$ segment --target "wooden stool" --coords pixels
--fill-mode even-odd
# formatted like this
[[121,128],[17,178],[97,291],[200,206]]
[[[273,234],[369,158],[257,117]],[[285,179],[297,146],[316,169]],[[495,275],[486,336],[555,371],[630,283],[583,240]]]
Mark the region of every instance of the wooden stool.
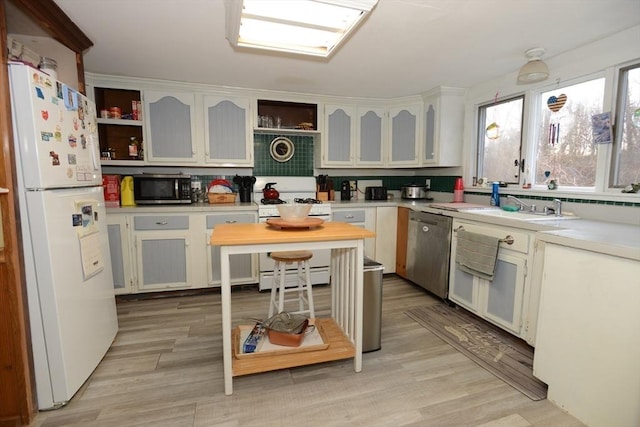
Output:
[[[284,310],[285,302],[298,301],[298,310],[291,313],[309,313],[309,318],[315,318],[312,290],[312,286],[310,277],[309,262],[313,255],[311,251],[287,251],[285,252],[273,252],[269,255],[275,262],[273,281],[272,285],[269,312],[268,318],[274,315],[274,308],[278,314]],[[298,286],[286,289],[286,266],[293,263],[297,263],[297,280]],[[284,299],[285,293],[297,292],[297,298]],[[303,292],[306,290],[306,298]],[[304,308],[306,303],[307,309]]]

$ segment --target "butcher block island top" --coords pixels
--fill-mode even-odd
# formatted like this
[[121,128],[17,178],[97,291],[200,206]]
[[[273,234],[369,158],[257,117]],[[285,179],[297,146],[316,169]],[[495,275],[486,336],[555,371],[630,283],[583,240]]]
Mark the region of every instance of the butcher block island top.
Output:
[[279,228],[264,223],[256,224],[226,224],[216,225],[211,236],[210,243],[217,246],[224,245],[243,245],[277,243],[285,241],[289,243],[300,242],[315,242],[360,239],[375,237],[375,232],[347,223],[339,222],[326,222],[321,225],[310,228]]

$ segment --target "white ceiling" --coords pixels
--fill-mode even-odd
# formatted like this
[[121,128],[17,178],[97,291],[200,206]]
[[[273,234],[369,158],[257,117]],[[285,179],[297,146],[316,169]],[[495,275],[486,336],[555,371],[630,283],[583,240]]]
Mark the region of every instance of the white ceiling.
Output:
[[95,44],[85,55],[85,69],[90,72],[153,78],[247,88],[345,96],[386,98],[418,94],[439,86],[470,87],[481,82],[516,71],[525,61],[524,51],[533,47],[544,47],[548,53],[542,58],[549,58],[640,23],[640,0],[381,0],[361,27],[329,60],[322,60],[234,50],[225,38],[225,10],[223,0],[54,0]]

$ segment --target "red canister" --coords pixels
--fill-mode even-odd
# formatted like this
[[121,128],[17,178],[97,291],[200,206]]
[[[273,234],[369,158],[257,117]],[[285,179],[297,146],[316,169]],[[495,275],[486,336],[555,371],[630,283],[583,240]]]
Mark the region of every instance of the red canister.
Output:
[[103,175],[103,181],[105,204],[106,207],[120,207],[120,175]]
[[463,181],[461,177],[457,177],[455,181],[454,188],[454,198],[453,202],[464,202],[464,190]]

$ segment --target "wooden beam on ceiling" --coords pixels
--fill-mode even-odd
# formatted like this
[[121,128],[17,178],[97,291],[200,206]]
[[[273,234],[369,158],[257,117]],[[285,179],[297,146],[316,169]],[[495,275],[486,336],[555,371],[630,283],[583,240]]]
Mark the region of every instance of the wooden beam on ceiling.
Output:
[[93,45],[92,41],[87,37],[79,27],[75,24],[53,0],[8,0],[12,3],[35,21],[53,38],[70,49],[78,53],[82,53]]

